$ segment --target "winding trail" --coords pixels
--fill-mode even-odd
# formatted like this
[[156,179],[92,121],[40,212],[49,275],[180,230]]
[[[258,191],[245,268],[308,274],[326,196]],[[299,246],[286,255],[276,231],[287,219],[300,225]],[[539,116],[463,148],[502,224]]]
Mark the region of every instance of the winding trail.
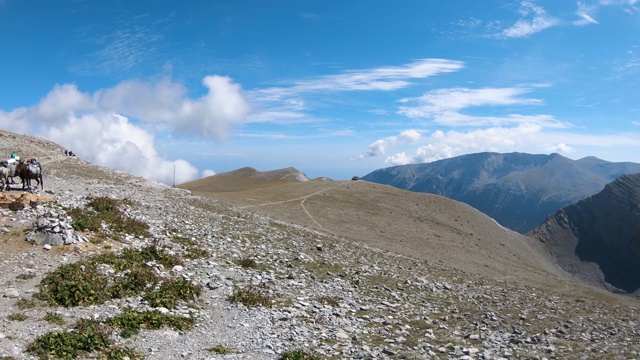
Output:
[[335,233],[321,225],[313,216],[304,205],[304,202],[310,197],[318,194],[335,188],[344,184],[344,181],[337,184],[317,191],[303,196],[291,199],[274,202],[263,203],[254,205],[247,205],[238,207],[238,209],[245,209],[259,207],[281,204],[285,203],[290,202],[300,201],[300,205],[304,211],[311,221],[315,224],[321,229],[333,235],[337,235]]

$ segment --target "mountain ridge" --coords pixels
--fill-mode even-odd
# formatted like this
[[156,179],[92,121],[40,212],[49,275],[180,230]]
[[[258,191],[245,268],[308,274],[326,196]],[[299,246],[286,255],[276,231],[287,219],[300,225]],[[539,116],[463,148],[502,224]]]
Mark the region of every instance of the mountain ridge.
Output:
[[640,280],[637,276],[640,271],[640,173],[620,176],[606,186],[601,192],[561,209],[549,216],[546,221],[530,233],[547,245],[551,254],[564,269],[590,283],[599,285],[604,283],[611,291],[637,292],[640,288]]
[[501,224],[515,231],[526,233],[544,221],[548,215],[562,207],[576,202],[599,191],[616,177],[631,172],[640,172],[640,164],[628,162],[614,163],[591,157],[575,160],[571,160],[558,154],[544,155],[540,154],[510,153],[505,154],[485,152],[460,156],[430,163],[395,166],[374,171],[362,177],[363,180],[386,184],[413,191],[433,193],[464,202],[494,218]]

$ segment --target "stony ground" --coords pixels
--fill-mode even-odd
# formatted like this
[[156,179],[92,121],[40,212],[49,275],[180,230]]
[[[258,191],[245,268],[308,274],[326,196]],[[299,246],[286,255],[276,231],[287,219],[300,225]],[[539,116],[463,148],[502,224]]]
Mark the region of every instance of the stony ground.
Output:
[[[20,306],[36,292],[41,278],[61,264],[77,261],[97,253],[152,244],[180,253],[181,245],[172,241],[178,236],[191,239],[210,254],[207,258],[187,259],[183,267],[172,270],[204,288],[202,295],[193,303],[181,305],[176,312],[196,317],[196,326],[188,331],[176,331],[166,328],[141,333],[126,340],[114,332],[113,342],[133,347],[147,359],[278,359],[286,350],[303,349],[323,359],[640,359],[640,320],[637,300],[596,291],[554,291],[517,282],[494,280],[382,250],[226,206],[220,202],[109,169],[96,167],[78,158],[63,157],[62,149],[43,141],[26,150],[41,158],[45,166],[45,190],[39,194],[52,198],[19,211],[0,209],[0,359],[33,359],[24,349],[34,338],[47,332],[69,328],[78,318],[105,319],[121,312],[124,308],[144,309],[148,307],[140,298],[129,298],[87,307]],[[25,242],[25,234],[41,215],[62,214],[68,209],[84,205],[88,196],[103,196],[130,200],[126,213],[151,225],[151,238],[94,239],[86,233],[89,243],[55,246],[49,250]],[[229,295],[237,288],[251,285],[273,298],[272,307],[249,307],[229,301]],[[1,154],[22,142],[22,138],[3,133],[0,142]],[[62,315],[65,325],[56,325],[42,320],[47,312]],[[238,259],[254,259],[258,266],[250,269],[237,264]],[[210,350],[220,345],[234,352],[223,356]]]

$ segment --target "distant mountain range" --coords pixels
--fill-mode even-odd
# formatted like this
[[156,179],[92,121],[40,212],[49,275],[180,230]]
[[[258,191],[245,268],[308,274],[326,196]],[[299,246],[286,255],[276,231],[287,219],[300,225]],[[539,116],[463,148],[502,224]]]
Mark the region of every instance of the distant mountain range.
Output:
[[593,157],[587,157],[577,160],[572,160],[555,153],[550,155],[517,153],[495,153],[485,152],[455,157],[429,163],[396,166],[377,170],[365,175],[362,179],[372,182],[389,185],[406,190],[436,194],[466,203],[488,215],[504,226],[520,233],[527,233],[543,222],[549,214],[597,193],[618,176],[640,172],[640,164],[629,162],[610,162]]
[[614,182],[609,184],[599,193],[559,210],[549,217],[545,223],[533,230],[530,234],[546,244],[555,260],[567,271],[584,280],[595,285],[610,285],[629,293],[640,290],[640,216],[640,173],[618,177]]

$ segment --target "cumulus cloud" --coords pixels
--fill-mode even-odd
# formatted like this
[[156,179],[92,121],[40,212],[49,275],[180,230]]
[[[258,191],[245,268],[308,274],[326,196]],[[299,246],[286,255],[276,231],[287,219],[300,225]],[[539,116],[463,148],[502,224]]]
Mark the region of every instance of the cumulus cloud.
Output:
[[359,158],[379,156],[386,154],[388,148],[395,146],[399,142],[404,144],[416,142],[421,138],[421,133],[413,129],[409,129],[401,132],[399,136],[392,136],[377,140],[370,145],[366,153]]
[[560,24],[560,21],[554,17],[547,14],[543,8],[537,5],[532,1],[521,1],[519,12],[522,17],[511,26],[501,31],[498,37],[511,38],[516,38],[527,37],[543,30]]
[[[209,76],[204,78],[203,84],[208,90],[207,94],[195,100],[185,97],[186,91],[182,86],[166,80],[154,83],[132,81],[121,83],[113,88],[100,90],[92,94],[80,92],[75,84],[56,85],[38,104],[28,108],[16,109],[10,112],[0,112],[0,123],[3,128],[13,131],[44,136],[70,149],[83,158],[96,164],[106,166],[169,184],[190,181],[201,175],[196,167],[183,159],[169,160],[159,155],[156,149],[155,136],[163,129],[206,137],[223,138],[232,126],[244,121],[250,107],[241,94],[240,87],[226,77]],[[205,174],[211,174],[212,170],[207,170]]]
[[219,76],[208,76],[203,79],[203,84],[208,90],[207,94],[196,100],[192,100],[185,97],[186,91],[183,86],[165,80],[154,83],[147,83],[136,81],[130,81],[122,83],[113,88],[97,92],[94,97],[97,104],[104,108],[113,109],[117,111],[147,122],[159,122],[167,125],[173,130],[181,132],[192,133],[207,137],[220,138],[227,136],[229,128],[244,121],[249,111],[249,105],[243,96],[239,85],[233,83],[230,78]]
[[210,169],[209,169],[202,171],[202,178],[211,176],[216,175],[216,172]]
[[640,136],[636,134],[583,134],[562,130],[545,128],[537,124],[522,124],[512,127],[495,127],[466,131],[447,131],[437,130],[421,138],[413,152],[402,151],[389,155],[385,159],[385,163],[392,165],[399,165],[431,162],[465,154],[481,152],[497,152],[558,153],[568,156],[597,156],[605,159],[618,153],[610,150],[628,149],[632,151],[640,145]]
[[549,152],[554,152],[568,154],[573,153],[576,151],[571,147],[564,143],[558,143],[560,144],[553,145],[548,148]]

